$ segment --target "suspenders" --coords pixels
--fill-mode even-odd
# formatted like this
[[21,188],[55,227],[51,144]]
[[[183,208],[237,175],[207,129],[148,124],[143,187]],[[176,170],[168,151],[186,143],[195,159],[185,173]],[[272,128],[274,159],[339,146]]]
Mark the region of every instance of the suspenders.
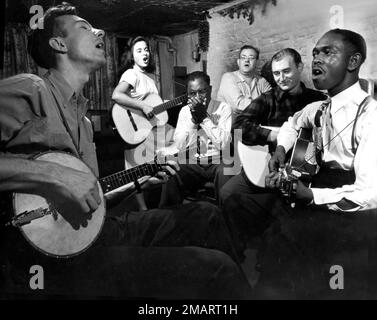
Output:
[[352,151],[355,156],[357,149],[356,143],[355,130],[358,118],[364,112],[365,108],[365,106],[369,103],[372,98],[369,94],[361,103],[358,108],[355,118],[352,131],[351,139]]
[[[345,124],[345,128],[338,133],[338,135],[347,127],[353,122],[353,125],[351,137],[351,141],[352,151],[355,155],[357,150],[355,133],[357,121],[361,115],[365,110],[365,106],[369,103],[372,98],[369,94],[359,105],[358,108],[355,118],[351,123],[347,124]],[[317,128],[321,127],[320,118],[322,117],[323,113],[324,110],[320,109],[316,112],[315,119],[314,121]],[[333,140],[336,136],[331,139]]]

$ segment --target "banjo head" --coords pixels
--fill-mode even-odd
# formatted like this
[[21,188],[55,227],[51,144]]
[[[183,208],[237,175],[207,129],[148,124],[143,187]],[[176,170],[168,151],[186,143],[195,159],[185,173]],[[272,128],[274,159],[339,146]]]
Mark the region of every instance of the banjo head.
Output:
[[[81,253],[90,247],[91,244],[96,240],[102,229],[105,218],[106,208],[103,193],[99,182],[97,182],[102,202],[96,211],[92,213],[92,217],[89,221],[86,227],[81,226],[76,230],[56,211],[36,219],[25,225],[18,227],[23,235],[32,246],[46,255],[58,258],[67,258]],[[41,208],[44,209],[50,209],[49,203],[43,197],[31,194],[17,193],[13,193],[13,201],[14,215]],[[62,152],[48,152],[39,155],[35,158],[35,162],[39,160],[54,162],[78,170],[90,173],[92,172],[81,160],[69,154]]]

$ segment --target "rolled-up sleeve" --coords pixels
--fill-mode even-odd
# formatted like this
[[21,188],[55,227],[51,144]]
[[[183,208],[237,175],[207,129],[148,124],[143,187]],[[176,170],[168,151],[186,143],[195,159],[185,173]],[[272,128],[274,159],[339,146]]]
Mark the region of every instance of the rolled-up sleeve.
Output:
[[134,88],[136,87],[137,79],[137,77],[134,70],[132,69],[127,69],[122,75],[120,79],[119,83],[124,82],[126,82]]

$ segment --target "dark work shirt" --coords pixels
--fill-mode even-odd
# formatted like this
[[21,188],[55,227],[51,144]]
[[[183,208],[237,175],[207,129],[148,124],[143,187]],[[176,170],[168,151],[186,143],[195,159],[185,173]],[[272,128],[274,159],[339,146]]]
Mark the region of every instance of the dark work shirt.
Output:
[[[71,87],[58,71],[52,69],[42,78],[32,74],[22,74],[0,81],[0,153],[9,153],[27,157],[44,151],[53,150],[65,151],[76,155],[80,152],[83,160],[94,172],[98,176],[97,160],[93,140],[93,133],[91,123],[85,116],[87,109],[87,100],[81,94],[77,95]],[[60,106],[72,133],[73,139],[80,150],[76,149],[71,137],[63,123],[58,106]]]
[[285,92],[278,87],[276,87],[269,91],[260,95],[259,97],[252,101],[248,107],[240,114],[235,119],[233,125],[233,129],[242,129],[242,142],[247,145],[263,145],[267,144],[267,138],[271,130],[260,127],[263,126],[271,126],[280,127],[291,116],[298,111],[304,108],[306,105],[316,101],[325,100],[328,96],[318,91],[307,88],[301,82],[302,93],[298,95],[291,95],[287,92]]

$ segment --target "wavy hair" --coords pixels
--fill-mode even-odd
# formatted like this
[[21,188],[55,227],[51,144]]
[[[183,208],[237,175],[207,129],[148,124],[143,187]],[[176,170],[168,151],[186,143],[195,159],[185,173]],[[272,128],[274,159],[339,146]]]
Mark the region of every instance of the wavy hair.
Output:
[[153,73],[155,69],[155,67],[152,53],[148,42],[145,38],[141,36],[137,36],[131,40],[130,44],[124,47],[124,51],[121,57],[120,66],[121,64],[120,70],[120,74],[121,74],[125,71],[133,67],[135,63],[133,55],[133,50],[136,43],[141,42],[145,42],[150,52],[149,64],[148,65],[145,69],[145,71],[149,73]]

